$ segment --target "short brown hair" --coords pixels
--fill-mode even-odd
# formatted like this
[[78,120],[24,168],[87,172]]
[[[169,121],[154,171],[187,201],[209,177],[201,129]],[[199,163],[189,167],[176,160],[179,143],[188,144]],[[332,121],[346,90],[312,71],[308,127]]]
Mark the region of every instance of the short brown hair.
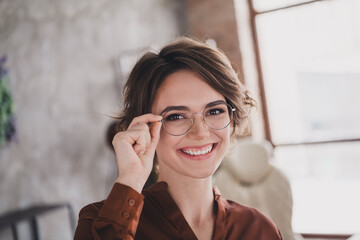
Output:
[[250,97],[233,69],[229,60],[220,50],[193,39],[186,37],[181,37],[165,46],[158,54],[152,52],[148,52],[138,60],[130,74],[124,89],[124,109],[122,114],[119,118],[119,130],[125,130],[135,117],[151,112],[151,108],[155,98],[157,91],[164,80],[168,75],[180,70],[189,70],[199,75],[208,84],[214,89],[225,97],[227,103],[236,109],[234,115],[233,124],[234,130],[231,136],[239,137],[242,133],[246,125],[244,120],[247,119],[250,108],[255,105],[255,101]]

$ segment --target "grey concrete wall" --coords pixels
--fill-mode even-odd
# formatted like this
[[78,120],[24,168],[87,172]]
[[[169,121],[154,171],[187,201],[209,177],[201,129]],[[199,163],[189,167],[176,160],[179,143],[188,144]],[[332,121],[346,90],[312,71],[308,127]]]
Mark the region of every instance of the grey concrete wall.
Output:
[[[120,53],[126,50],[146,47],[154,44],[160,46],[184,32],[183,1],[174,0],[64,0],[0,0],[0,55],[7,54],[11,80],[11,88],[16,106],[17,128],[17,141],[0,148],[0,214],[12,209],[17,209],[34,204],[64,202],[70,202],[74,207],[76,213],[87,203],[104,199],[114,178],[115,165],[112,153],[106,147],[104,141],[104,133],[110,121],[104,114],[119,111],[121,106],[115,62]],[[40,228],[42,239],[72,239],[69,232],[66,212],[60,212],[57,217],[44,216],[40,221]],[[9,231],[2,231],[0,235],[1,240],[9,237]],[[55,227],[55,223],[60,224],[60,228]]]

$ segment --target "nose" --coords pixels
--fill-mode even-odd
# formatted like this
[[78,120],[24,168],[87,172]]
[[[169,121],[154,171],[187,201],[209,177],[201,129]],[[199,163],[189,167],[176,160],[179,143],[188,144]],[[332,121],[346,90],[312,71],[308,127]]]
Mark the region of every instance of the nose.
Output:
[[188,133],[189,138],[194,139],[202,139],[210,136],[210,133],[209,128],[205,122],[205,121],[203,118],[202,113],[198,113],[193,115],[193,123]]

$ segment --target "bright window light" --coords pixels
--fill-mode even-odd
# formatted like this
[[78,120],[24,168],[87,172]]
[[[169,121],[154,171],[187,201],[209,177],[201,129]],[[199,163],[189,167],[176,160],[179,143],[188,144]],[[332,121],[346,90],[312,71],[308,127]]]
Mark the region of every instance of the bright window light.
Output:
[[272,138],[275,144],[310,141],[322,141],[349,138],[360,138],[360,96],[358,92],[360,88],[360,0],[337,0],[320,2],[280,11],[260,15],[256,17],[262,68],[264,79],[266,97],[268,102],[269,119]]
[[[360,139],[360,0],[333,0],[315,2],[281,10],[258,14],[255,18],[261,64],[261,71],[263,78],[272,140],[276,147],[274,153],[274,162],[289,178],[292,187],[294,204],[293,215],[293,227],[295,232],[304,233],[347,234],[360,232],[359,218],[360,214],[360,141],[346,142],[341,140]],[[259,12],[311,1],[299,0],[253,0],[255,9]],[[255,63],[254,58],[249,58],[248,49],[252,49],[244,39],[245,34],[240,35],[244,64],[244,72],[250,84],[254,84],[255,75],[248,70],[251,62]],[[241,18],[241,4],[246,4],[247,0],[238,0],[240,27],[240,33],[244,33],[245,18]],[[323,141],[330,143],[315,144],[310,143]]]

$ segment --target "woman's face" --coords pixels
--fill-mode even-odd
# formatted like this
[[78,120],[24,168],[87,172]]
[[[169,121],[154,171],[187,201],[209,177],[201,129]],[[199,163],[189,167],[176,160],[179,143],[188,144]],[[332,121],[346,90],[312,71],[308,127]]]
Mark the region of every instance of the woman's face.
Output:
[[[215,171],[221,162],[227,150],[230,140],[231,129],[230,125],[221,130],[214,130],[208,127],[202,119],[201,114],[194,114],[194,124],[186,134],[179,136],[173,136],[167,133],[162,127],[160,137],[156,152],[160,169],[160,176],[164,173],[176,177],[180,175],[195,178],[206,178],[211,176]],[[194,73],[190,71],[180,70],[168,76],[164,81],[158,90],[155,100],[152,107],[152,112],[159,115],[166,108],[177,106],[188,108],[191,112],[202,113],[205,107],[210,103],[221,101],[225,102],[225,98],[218,92],[213,89],[203,80]]]

